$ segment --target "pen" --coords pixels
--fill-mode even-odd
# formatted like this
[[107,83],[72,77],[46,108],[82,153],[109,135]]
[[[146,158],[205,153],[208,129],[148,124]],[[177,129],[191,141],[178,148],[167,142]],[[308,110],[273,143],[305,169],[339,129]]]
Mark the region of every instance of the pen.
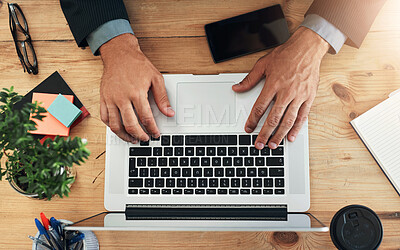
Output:
[[48,249],[52,250],[53,248],[49,245],[47,244],[43,241],[30,235],[27,236],[36,244],[38,244],[47,249]]
[[55,249],[59,249],[62,250],[61,246],[59,245],[53,235],[49,232],[48,231],[49,238],[50,236],[50,241],[54,247]]
[[40,222],[37,218],[35,218],[35,222],[36,226],[38,229],[40,234],[43,234],[50,245],[51,247],[55,249],[57,247],[51,242],[50,237],[47,232],[43,225]]
[[58,234],[58,238],[60,245],[64,241],[63,236],[63,232],[61,231],[63,231],[61,227],[61,223],[53,217],[51,217],[50,220],[50,224],[56,234],[57,236]]
[[45,229],[48,230],[49,228],[50,223],[46,216],[45,216],[43,212],[40,213],[41,220]]
[[78,243],[74,243],[70,245],[69,245],[67,250],[75,250]]
[[66,231],[64,237],[64,249],[67,250],[71,247],[70,242],[70,240],[76,236],[77,234],[77,232],[75,231]]
[[61,226],[60,222],[53,217],[51,217],[50,220],[50,225],[53,227],[60,237],[61,239],[62,237],[62,233]]
[[62,248],[59,236],[58,235],[55,231],[50,225],[49,228],[48,233],[52,241],[56,244],[59,249],[63,249]]
[[70,245],[80,241],[84,239],[85,237],[86,236],[82,233],[78,233],[77,235],[72,238],[68,241],[68,245]]
[[50,225],[48,231],[49,235],[51,233],[54,238],[58,241],[60,241],[60,237],[56,230],[51,226]]
[[71,231],[66,231],[64,236],[63,247],[65,248],[62,248],[66,250],[68,249],[67,246],[68,246],[67,241],[68,241],[76,235],[76,233]]
[[79,241],[75,247],[75,250],[81,250],[83,247],[83,241]]

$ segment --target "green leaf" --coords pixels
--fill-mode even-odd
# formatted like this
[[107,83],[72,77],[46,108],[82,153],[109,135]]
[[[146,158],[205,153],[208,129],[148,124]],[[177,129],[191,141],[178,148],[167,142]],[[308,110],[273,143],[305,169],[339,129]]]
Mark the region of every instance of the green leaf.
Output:
[[22,184],[29,182],[29,179],[27,177],[23,176],[22,176],[18,178],[18,182]]

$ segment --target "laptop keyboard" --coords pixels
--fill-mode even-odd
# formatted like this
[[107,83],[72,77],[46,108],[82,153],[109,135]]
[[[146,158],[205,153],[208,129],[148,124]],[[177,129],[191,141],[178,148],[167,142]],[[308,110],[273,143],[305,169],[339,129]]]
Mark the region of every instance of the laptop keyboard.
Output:
[[260,151],[253,146],[257,135],[162,135],[159,139],[152,138],[147,142],[141,142],[129,148],[129,173],[128,194],[135,195],[266,195],[285,195],[284,147],[283,142],[274,151],[266,147]]

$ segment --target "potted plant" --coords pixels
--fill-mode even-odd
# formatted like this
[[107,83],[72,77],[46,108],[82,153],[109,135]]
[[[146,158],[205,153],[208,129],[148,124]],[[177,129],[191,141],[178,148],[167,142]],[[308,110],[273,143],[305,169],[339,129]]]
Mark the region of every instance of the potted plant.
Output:
[[5,176],[13,188],[20,193],[29,197],[50,200],[53,196],[58,195],[59,197],[68,196],[71,184],[75,181],[74,166],[75,164],[79,165],[87,159],[90,153],[86,147],[86,143],[76,136],[73,140],[69,137],[65,139],[57,136],[54,140],[47,139],[42,143],[28,132],[36,129],[36,124],[30,117],[41,120],[45,117],[46,110],[37,103],[25,103],[22,107],[18,109],[14,107],[22,98],[22,96],[13,91],[13,86],[9,89],[4,89],[0,93],[0,161],[4,156],[5,160],[0,166],[0,181]]

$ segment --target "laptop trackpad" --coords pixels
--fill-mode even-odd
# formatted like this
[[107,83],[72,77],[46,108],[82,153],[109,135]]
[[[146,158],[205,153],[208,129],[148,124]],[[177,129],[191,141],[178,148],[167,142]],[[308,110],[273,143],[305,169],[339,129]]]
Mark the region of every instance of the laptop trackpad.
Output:
[[181,82],[177,84],[176,117],[178,125],[224,125],[235,124],[236,94],[231,88],[234,82],[219,82],[215,83],[209,82]]

